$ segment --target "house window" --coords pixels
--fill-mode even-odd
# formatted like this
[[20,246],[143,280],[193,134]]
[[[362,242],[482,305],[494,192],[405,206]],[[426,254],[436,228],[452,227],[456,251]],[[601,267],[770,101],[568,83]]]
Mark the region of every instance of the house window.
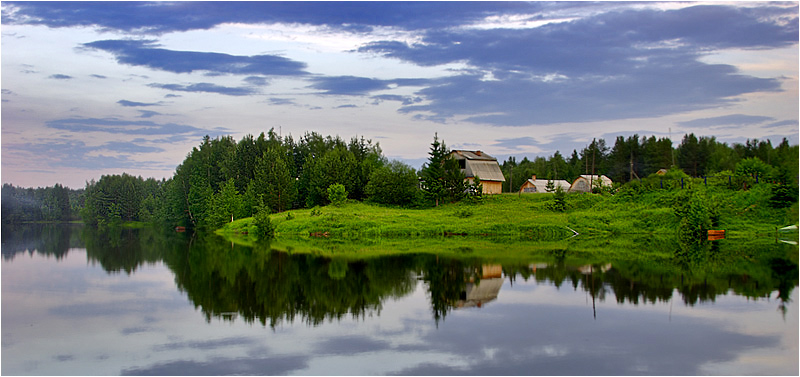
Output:
[[461,170],[466,169],[466,160],[459,160],[459,166]]

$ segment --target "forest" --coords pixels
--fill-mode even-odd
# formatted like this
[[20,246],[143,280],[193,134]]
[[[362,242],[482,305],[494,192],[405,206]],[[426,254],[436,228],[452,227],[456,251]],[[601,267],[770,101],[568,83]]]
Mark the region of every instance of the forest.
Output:
[[[480,190],[465,183],[459,168],[445,157],[449,151],[436,134],[430,147],[429,158],[419,171],[401,161],[390,161],[383,155],[379,144],[355,136],[347,142],[338,136],[323,136],[317,132],[306,133],[296,142],[291,135],[280,137],[273,129],[257,136],[247,135],[237,142],[230,136],[213,138],[206,136],[198,146],[192,149],[170,178],[159,180],[132,176],[127,174],[102,176],[98,181],[89,181],[84,189],[72,190],[58,184],[44,188],[20,188],[6,183],[2,189],[2,222],[66,221],[80,219],[87,224],[100,225],[133,221],[179,226],[215,229],[236,219],[267,213],[328,205],[332,200],[354,200],[408,208],[424,208],[472,197]],[[730,145],[709,137],[686,134],[676,149],[669,138],[618,136],[611,147],[604,139],[596,139],[579,151],[574,149],[567,159],[558,151],[548,157],[524,158],[520,161],[511,156],[500,164],[506,180],[503,192],[516,192],[532,174],[541,178],[572,180],[581,174],[606,174],[620,187],[634,181],[639,184],[660,169],[669,168],[687,176],[759,177],[761,181],[780,186],[787,201],[797,201],[798,167],[798,145],[791,146],[785,137],[776,147],[768,140],[750,140]],[[339,190],[338,196],[329,196],[331,187]]]

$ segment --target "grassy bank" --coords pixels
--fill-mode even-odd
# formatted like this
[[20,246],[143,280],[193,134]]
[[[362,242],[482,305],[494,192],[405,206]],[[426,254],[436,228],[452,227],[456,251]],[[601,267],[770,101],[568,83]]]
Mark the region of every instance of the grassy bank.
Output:
[[[329,206],[289,211],[271,215],[271,221],[275,226],[277,240],[299,237],[341,238],[350,240],[453,236],[510,237],[521,240],[552,241],[564,240],[574,235],[573,230],[583,235],[606,237],[629,234],[662,235],[671,236],[676,234],[680,220],[675,214],[674,207],[686,199],[687,191],[653,191],[638,193],[625,192],[612,196],[585,194],[567,194],[567,209],[563,212],[548,210],[548,203],[553,201],[553,194],[507,194],[488,196],[478,203],[459,203],[424,209],[410,209],[392,208],[353,201],[342,206]],[[746,191],[734,191],[704,187],[695,191],[718,215],[718,227],[727,231],[728,237],[748,237],[773,234],[776,227],[797,223],[798,209],[797,202],[791,208],[777,209],[768,206],[769,188],[765,186]],[[245,244],[255,241],[252,218],[245,218],[229,223],[217,233]]]

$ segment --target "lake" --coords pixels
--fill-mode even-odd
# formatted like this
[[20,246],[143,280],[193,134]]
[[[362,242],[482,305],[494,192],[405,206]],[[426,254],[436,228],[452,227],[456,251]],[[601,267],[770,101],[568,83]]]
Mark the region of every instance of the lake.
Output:
[[[590,240],[606,251],[599,257],[580,252],[580,237],[564,241],[565,247],[553,251],[527,250],[524,243],[516,243],[513,250],[502,250],[503,258],[485,258],[460,245],[462,256],[443,256],[419,246],[402,255],[355,258],[352,253],[336,256],[271,250],[270,246],[245,247],[218,237],[131,229],[99,230],[78,225],[2,226],[2,375],[392,375],[798,375],[798,246],[769,239],[751,242],[720,240],[689,251],[667,241],[642,245],[643,252],[657,246],[674,255],[660,260],[631,257],[631,250],[617,251],[612,241]],[[440,239],[434,243],[438,249],[471,241]],[[336,250],[348,249],[348,242],[340,241]]]

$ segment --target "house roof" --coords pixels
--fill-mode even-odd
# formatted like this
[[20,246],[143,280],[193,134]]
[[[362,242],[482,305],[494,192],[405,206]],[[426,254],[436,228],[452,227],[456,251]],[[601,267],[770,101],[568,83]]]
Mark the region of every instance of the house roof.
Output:
[[469,161],[466,165],[465,173],[467,177],[479,177],[480,180],[485,181],[500,181],[504,183],[505,179],[496,161],[482,161]]
[[478,160],[497,161],[497,159],[479,150],[478,151],[458,150],[451,151],[451,155],[457,159]]
[[602,185],[606,185],[611,186],[613,182],[612,181],[611,179],[604,175],[580,175],[580,177],[582,177],[588,180],[596,180],[599,178],[601,179]]
[[[538,179],[537,180],[531,179],[527,179],[527,183],[534,186],[537,192],[543,192],[541,193],[547,192],[546,187],[548,180]],[[564,191],[568,191],[571,187],[571,185],[568,181],[564,180],[552,180],[554,184],[554,189],[560,186]]]
[[462,170],[468,178],[473,178],[477,176],[481,181],[494,181],[505,182],[504,176],[498,164],[497,159],[481,151],[453,150],[450,155],[457,160],[466,160]]

